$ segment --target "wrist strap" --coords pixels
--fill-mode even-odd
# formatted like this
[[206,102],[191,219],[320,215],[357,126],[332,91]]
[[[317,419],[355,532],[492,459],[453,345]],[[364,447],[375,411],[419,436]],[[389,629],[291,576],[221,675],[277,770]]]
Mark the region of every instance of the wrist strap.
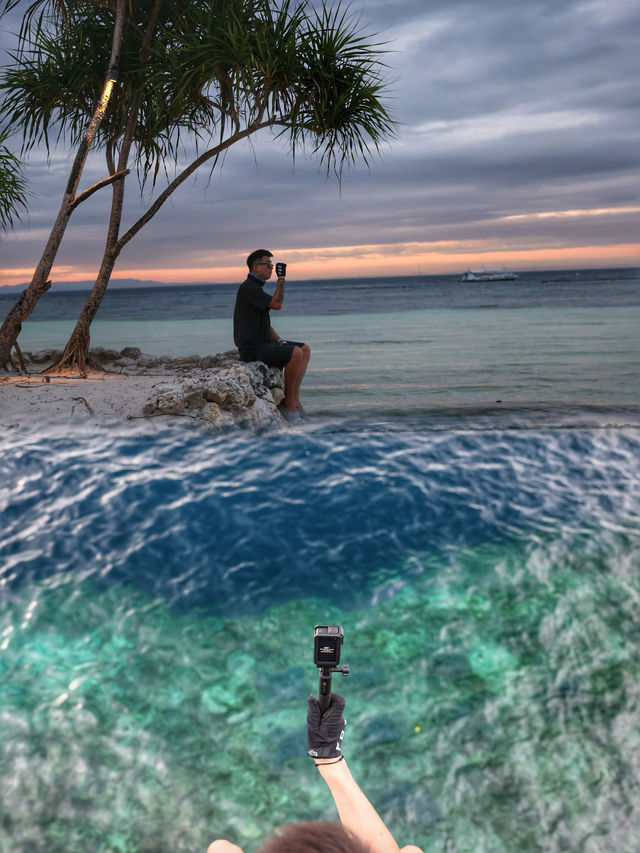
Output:
[[328,766],[339,763],[340,762],[345,758],[342,754],[339,758],[334,761],[328,762],[324,762],[320,763],[314,762],[315,766],[317,767],[324,766]]

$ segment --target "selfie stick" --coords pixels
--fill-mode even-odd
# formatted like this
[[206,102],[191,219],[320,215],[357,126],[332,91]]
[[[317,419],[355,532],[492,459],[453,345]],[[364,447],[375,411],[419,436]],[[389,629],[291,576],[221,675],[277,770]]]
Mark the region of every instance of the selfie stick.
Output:
[[319,677],[318,701],[322,714],[328,709],[330,702],[332,675],[332,670],[328,669],[321,669]]

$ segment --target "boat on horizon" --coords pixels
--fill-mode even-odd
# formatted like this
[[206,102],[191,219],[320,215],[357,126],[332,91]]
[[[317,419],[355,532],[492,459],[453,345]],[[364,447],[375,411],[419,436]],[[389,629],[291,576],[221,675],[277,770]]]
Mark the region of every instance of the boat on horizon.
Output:
[[503,269],[480,269],[476,270],[467,270],[459,279],[460,282],[474,282],[497,281],[508,281],[515,280],[519,277],[516,273],[510,272]]

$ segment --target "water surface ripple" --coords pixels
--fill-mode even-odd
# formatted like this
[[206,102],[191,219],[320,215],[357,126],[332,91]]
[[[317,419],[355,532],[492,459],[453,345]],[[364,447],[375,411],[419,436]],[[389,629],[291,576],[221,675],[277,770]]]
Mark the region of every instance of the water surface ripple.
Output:
[[343,603],[360,601],[363,591],[399,573],[408,559],[498,541],[535,539],[545,532],[570,538],[586,531],[636,533],[640,487],[637,436],[633,430],[423,433],[411,430],[380,433],[322,430],[298,434],[257,438],[244,435],[219,437],[168,430],[152,435],[115,429],[95,437],[90,431],[6,436],[2,465],[2,580],[12,586],[60,572],[75,572],[103,584],[132,584],[179,607],[199,606],[215,613],[241,613],[293,598],[316,596]]

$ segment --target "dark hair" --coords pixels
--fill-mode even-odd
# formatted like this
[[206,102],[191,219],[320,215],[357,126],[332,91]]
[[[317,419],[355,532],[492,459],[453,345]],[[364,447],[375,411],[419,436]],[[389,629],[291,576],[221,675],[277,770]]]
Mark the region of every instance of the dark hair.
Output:
[[266,256],[268,257],[272,257],[272,253],[270,251],[263,249],[257,249],[252,252],[247,258],[247,264],[250,271],[253,265],[262,258]]
[[317,822],[302,822],[279,827],[274,834],[270,835],[256,853],[371,853],[371,849],[341,824],[332,822],[319,821]]

